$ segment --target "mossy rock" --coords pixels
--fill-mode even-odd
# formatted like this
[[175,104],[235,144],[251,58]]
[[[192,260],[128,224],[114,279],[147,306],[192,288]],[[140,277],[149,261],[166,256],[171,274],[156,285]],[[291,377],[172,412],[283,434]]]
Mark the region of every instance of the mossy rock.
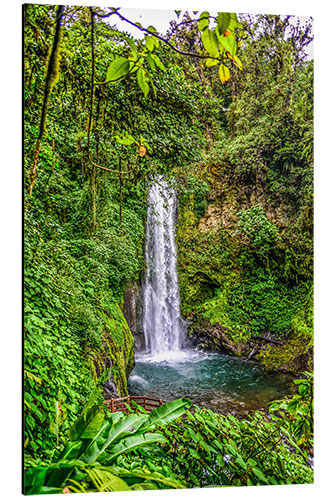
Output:
[[115,385],[116,389],[116,393],[120,396],[126,396],[128,393],[127,384],[127,380],[134,367],[134,343],[132,334],[118,304],[112,303],[106,312],[104,309],[101,313],[104,325],[104,329],[102,335],[102,344],[99,352],[95,352],[94,362],[98,377],[109,379],[105,382],[110,386]]
[[294,334],[284,345],[278,346],[267,345],[256,355],[256,359],[263,364],[266,369],[270,371],[289,371],[295,373],[301,373],[305,371],[313,371],[313,351],[311,342],[305,342],[303,337]]

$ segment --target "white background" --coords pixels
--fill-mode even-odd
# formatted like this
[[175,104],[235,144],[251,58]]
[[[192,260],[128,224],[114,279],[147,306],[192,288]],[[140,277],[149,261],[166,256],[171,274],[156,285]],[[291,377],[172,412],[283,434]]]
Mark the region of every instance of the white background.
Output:
[[[332,3],[319,0],[265,0],[231,0],[224,2],[215,0],[171,1],[164,4],[147,0],[133,1],[119,0],[116,6],[139,8],[179,9],[281,14],[290,14],[314,17],[315,47],[315,182],[315,281],[316,285],[315,306],[315,484],[311,485],[228,488],[214,488],[198,490],[117,493],[77,494],[76,498],[100,499],[109,496],[113,500],[128,500],[170,499],[197,499],[208,496],[213,499],[275,499],[279,498],[324,499],[330,498],[332,489],[332,419],[332,320],[333,302],[331,281],[332,277],[332,166],[331,151],[333,143],[332,118]],[[1,130],[0,171],[1,259],[1,334],[0,479],[1,499],[20,498],[21,482],[21,331],[22,217],[21,183],[22,155],[21,139],[22,121],[21,92],[22,41],[21,32],[21,2],[14,0],[1,3],[1,109],[0,122]],[[113,5],[107,2],[91,2],[100,6]],[[77,5],[91,5],[86,1],[72,2]]]

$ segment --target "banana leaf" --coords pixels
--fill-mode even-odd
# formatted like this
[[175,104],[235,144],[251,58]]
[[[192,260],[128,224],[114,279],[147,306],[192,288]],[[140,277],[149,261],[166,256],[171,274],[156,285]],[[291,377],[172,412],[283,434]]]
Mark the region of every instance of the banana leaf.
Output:
[[104,420],[104,413],[100,406],[96,405],[85,409],[70,429],[69,434],[71,441],[75,441],[81,439],[85,439],[94,437],[96,433],[100,428]]
[[103,465],[109,465],[113,463],[117,457],[123,453],[127,453],[141,447],[154,443],[163,443],[167,441],[163,435],[159,433],[146,433],[146,434],[131,436],[123,440],[111,448],[108,453],[103,455],[100,460],[105,464]]
[[69,460],[77,458],[79,454],[79,451],[82,446],[82,442],[80,441],[75,441],[73,442],[69,442],[61,453],[56,459],[57,461],[64,460]]
[[188,399],[179,399],[166,403],[150,412],[144,427],[139,430],[143,431],[154,428],[158,426],[164,425],[177,418],[184,414],[187,409],[191,406],[192,402]]
[[25,495],[30,495],[49,494],[56,494],[63,493],[63,489],[61,488],[56,487],[38,486],[33,486],[25,491]]
[[48,469],[47,467],[36,467],[29,469],[25,472],[24,479],[24,484],[25,488],[35,486],[39,486],[44,485],[45,480]]
[[110,428],[109,433],[106,439],[98,439],[101,433],[97,433],[96,435],[84,452],[79,458],[88,464],[98,459],[99,456],[111,445],[115,444],[128,435],[135,433],[138,428],[146,421],[147,417],[146,415],[131,414],[122,417]]

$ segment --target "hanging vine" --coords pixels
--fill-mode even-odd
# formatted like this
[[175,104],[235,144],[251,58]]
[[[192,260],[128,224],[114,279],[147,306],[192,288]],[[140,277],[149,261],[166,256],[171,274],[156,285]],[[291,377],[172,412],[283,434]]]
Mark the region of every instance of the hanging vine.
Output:
[[39,134],[37,139],[32,167],[29,173],[30,183],[28,191],[29,195],[31,195],[36,181],[37,173],[37,165],[40,151],[41,143],[46,127],[47,110],[49,98],[52,90],[59,78],[60,60],[60,47],[61,25],[64,9],[64,5],[59,5],[57,10],[55,34],[48,64],[45,86],[42,110],[40,119]]
[[120,176],[124,174],[128,174],[136,170],[136,168],[123,172],[119,170],[110,169],[110,168],[100,165],[94,161],[91,156],[91,143],[90,141],[93,118],[93,108],[95,89],[95,38],[94,21],[94,17],[95,13],[91,7],[89,7],[91,20],[91,79],[90,100],[90,104],[89,113],[87,137],[88,141],[88,157],[89,161],[94,167],[113,173],[119,174]]

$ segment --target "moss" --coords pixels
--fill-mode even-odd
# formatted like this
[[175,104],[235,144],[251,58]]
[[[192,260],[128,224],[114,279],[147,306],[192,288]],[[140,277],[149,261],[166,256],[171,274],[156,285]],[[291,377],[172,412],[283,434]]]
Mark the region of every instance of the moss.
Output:
[[313,355],[311,342],[305,342],[303,337],[301,335],[297,335],[293,332],[287,343],[281,346],[274,346],[268,345],[260,351],[256,358],[259,361],[264,365],[267,370],[274,371],[282,370],[291,371],[296,373],[300,373],[304,371],[313,371]]
[[290,334],[286,343],[281,346],[268,346],[257,355],[257,359],[269,370],[289,370],[298,373],[305,371],[313,371],[313,300],[312,302],[313,290],[311,286],[301,305],[296,311],[291,320],[291,325]]
[[134,344],[133,337],[121,310],[117,303],[110,303],[107,310],[102,310],[100,314],[104,325],[102,337],[102,344],[99,352],[94,352],[94,363],[97,374],[102,379],[109,375],[108,370],[109,363],[108,360],[112,360],[112,375],[117,388],[117,391],[120,396],[124,396],[128,394],[127,385],[127,380],[134,366]]

